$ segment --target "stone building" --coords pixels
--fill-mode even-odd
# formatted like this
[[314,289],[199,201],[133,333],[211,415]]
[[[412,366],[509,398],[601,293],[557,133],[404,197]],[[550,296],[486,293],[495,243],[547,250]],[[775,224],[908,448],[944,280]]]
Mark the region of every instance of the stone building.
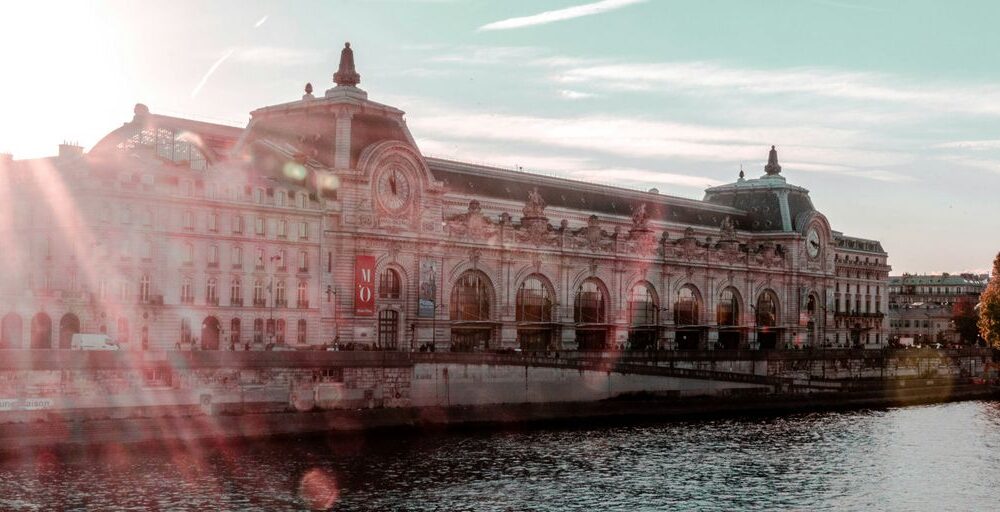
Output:
[[62,346],[66,333],[106,331],[138,348],[214,347],[348,343],[394,350],[434,350],[719,349],[885,344],[888,259],[879,242],[842,235],[813,205],[806,189],[787,183],[773,145],[763,175],[708,189],[702,201],[422,156],[399,110],[367,99],[348,44],[330,90],[314,97],[310,84],[301,99],[254,110],[245,129],[155,115],[139,104],[132,121],[110,134],[85,155],[78,149],[56,158],[5,163],[0,187],[0,207],[18,213],[0,231],[12,240],[14,265],[0,277],[0,313],[5,347]]
[[968,302],[970,307],[975,305],[988,283],[988,275],[966,273],[953,275],[944,273],[937,275],[920,275],[906,274],[899,276],[891,276],[889,280],[889,334],[891,340],[912,340],[915,344],[932,343],[960,343],[959,335],[952,321],[956,304],[962,301]]

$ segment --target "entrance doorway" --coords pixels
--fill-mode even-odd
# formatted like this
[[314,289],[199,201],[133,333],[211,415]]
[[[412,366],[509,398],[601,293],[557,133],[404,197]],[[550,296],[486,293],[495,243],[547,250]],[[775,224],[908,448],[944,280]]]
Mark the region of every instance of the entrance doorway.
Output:
[[701,330],[678,330],[676,333],[676,345],[678,350],[697,350],[701,348]]
[[219,345],[220,331],[221,329],[219,320],[213,316],[209,316],[204,321],[202,325],[201,342],[201,346],[202,350],[219,350]]
[[647,329],[632,329],[629,331],[628,342],[628,349],[635,351],[645,351],[657,349],[657,330],[655,329],[645,328]]
[[64,315],[60,321],[59,344],[59,349],[71,349],[72,336],[80,332],[80,320],[74,313],[68,313]]
[[778,334],[776,331],[770,330],[758,332],[757,336],[759,348],[762,350],[771,350],[777,348]]
[[607,338],[608,332],[606,328],[589,328],[591,329],[578,328],[576,331],[576,338],[578,346],[578,350],[585,351],[590,351],[605,350],[607,347]]
[[721,330],[719,333],[719,345],[722,350],[737,350],[740,348],[742,336],[740,331],[734,330]]
[[459,328],[453,327],[451,337],[451,351],[456,352],[472,352],[485,350],[489,348],[492,337],[492,327],[464,328]]

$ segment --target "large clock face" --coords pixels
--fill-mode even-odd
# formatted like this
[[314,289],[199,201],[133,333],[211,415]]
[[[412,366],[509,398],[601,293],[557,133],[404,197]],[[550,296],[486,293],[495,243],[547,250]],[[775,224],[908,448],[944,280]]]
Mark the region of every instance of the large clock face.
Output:
[[806,235],[806,247],[808,255],[813,258],[817,257],[819,254],[821,245],[819,235],[815,228],[810,228]]
[[411,193],[409,181],[405,173],[395,167],[391,167],[380,173],[377,182],[377,190],[378,200],[383,207],[391,212],[399,212],[403,210],[407,207]]

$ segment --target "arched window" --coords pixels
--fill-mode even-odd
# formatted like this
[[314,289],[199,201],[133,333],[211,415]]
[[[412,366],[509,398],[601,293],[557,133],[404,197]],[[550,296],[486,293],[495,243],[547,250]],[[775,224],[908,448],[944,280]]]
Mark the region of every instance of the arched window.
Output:
[[230,335],[231,337],[231,344],[235,347],[239,347],[241,340],[241,320],[238,318],[233,318],[231,321]]
[[516,302],[516,322],[552,322],[553,296],[545,282],[538,275],[533,275],[526,278],[517,291]]
[[756,315],[756,322],[758,327],[765,327],[776,326],[778,323],[778,301],[776,296],[773,291],[766,290],[759,295],[757,302]]
[[378,343],[381,348],[396,349],[398,342],[398,319],[399,315],[396,310],[386,309],[379,312],[378,323]]
[[206,289],[206,300],[207,304],[212,305],[218,305],[217,279],[213,277],[208,279]]
[[242,268],[243,259],[243,255],[242,248],[238,246],[234,246],[231,255],[232,256],[231,261],[233,268]]
[[678,290],[674,306],[674,320],[676,325],[698,325],[700,317],[701,309],[700,299],[697,291],[692,285],[687,285]]
[[297,329],[296,338],[298,344],[307,344],[307,321],[304,319],[299,319],[297,323]]
[[279,344],[285,344],[286,323],[284,319],[278,319],[277,321],[276,342]]
[[151,280],[149,274],[144,274],[140,277],[139,292],[139,297],[140,301],[144,303],[148,303],[150,299],[150,288]]
[[630,325],[636,326],[643,325],[654,325],[658,323],[658,315],[659,307],[654,290],[646,283],[639,283],[634,286],[629,294],[628,307]]
[[182,303],[189,304],[194,302],[194,296],[192,282],[190,278],[185,277],[182,281],[180,299]]
[[606,299],[603,287],[597,279],[588,279],[579,286],[576,292],[574,306],[574,321],[577,323],[604,323],[606,320]]
[[242,306],[242,298],[241,279],[238,277],[233,277],[231,284],[231,305],[236,306]]
[[260,279],[254,280],[253,291],[253,301],[255,307],[263,307],[265,304],[264,292],[262,282]]
[[720,296],[719,302],[717,306],[717,324],[720,326],[736,326],[739,322],[739,306],[738,293],[734,288],[730,287],[723,290]]
[[297,289],[297,307],[302,308],[309,308],[308,291],[308,285],[306,281],[299,281]]
[[399,299],[401,295],[401,281],[398,273],[394,269],[388,268],[380,274],[379,291],[379,297],[386,299]]
[[263,343],[264,335],[264,321],[260,318],[255,318],[253,325],[253,341],[255,344],[259,344]]
[[491,305],[491,287],[489,283],[481,273],[473,271],[467,271],[458,279],[453,288],[451,296],[450,314],[451,320],[464,321],[478,321],[490,319]]
[[279,280],[275,285],[275,306],[282,307],[286,305],[285,284],[284,280]]
[[815,295],[810,294],[807,299],[806,310],[810,316],[814,316],[816,312],[817,306],[817,301]]
[[181,323],[181,335],[180,344],[187,344],[191,343],[191,326],[189,318],[182,318]]

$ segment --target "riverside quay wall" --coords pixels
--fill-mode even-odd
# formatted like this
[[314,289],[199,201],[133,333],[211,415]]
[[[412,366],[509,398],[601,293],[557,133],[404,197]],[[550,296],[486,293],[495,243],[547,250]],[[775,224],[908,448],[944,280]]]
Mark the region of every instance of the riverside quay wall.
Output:
[[[209,418],[227,418],[226,423],[243,424],[263,415],[282,413],[290,419],[322,411],[437,411],[450,408],[553,404],[553,411],[572,403],[613,408],[614,399],[641,396],[674,398],[721,397],[731,400],[825,393],[831,396],[858,391],[867,383],[892,381],[896,387],[947,381],[949,386],[981,377],[991,368],[993,353],[988,350],[876,350],[776,351],[768,352],[728,351],[632,353],[562,353],[557,356],[475,353],[327,352],[319,351],[287,352],[88,352],[57,350],[7,350],[0,353],[0,439],[9,439],[12,424],[36,432],[41,424],[83,425],[93,421],[171,419],[172,429],[197,437],[191,430]],[[426,414],[389,416],[379,420],[379,426],[412,423]],[[237,432],[216,431],[220,422],[208,422],[204,435],[241,435]],[[314,423],[302,430],[323,429],[323,423]],[[74,441],[63,428],[60,441]]]

